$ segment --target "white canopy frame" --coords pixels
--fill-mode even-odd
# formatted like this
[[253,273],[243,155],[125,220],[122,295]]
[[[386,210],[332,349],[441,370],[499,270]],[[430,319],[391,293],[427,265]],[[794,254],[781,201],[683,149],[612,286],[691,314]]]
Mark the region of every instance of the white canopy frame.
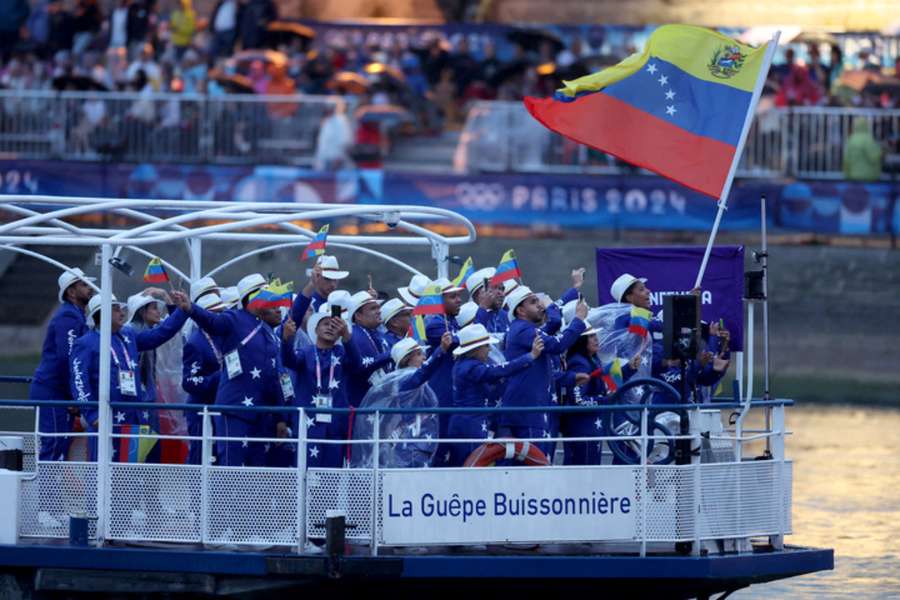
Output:
[[[20,217],[0,224],[0,249],[28,255],[66,271],[72,271],[72,267],[24,246],[101,246],[101,272],[98,291],[101,295],[99,398],[99,439],[107,441],[98,445],[98,539],[106,540],[109,524],[107,500],[109,481],[111,411],[109,406],[111,321],[111,305],[113,282],[112,259],[127,249],[145,256],[155,256],[147,247],[181,241],[185,243],[190,257],[189,276],[169,262],[162,261],[168,270],[188,283],[202,275],[202,240],[254,242],[261,246],[231,259],[208,272],[209,276],[253,255],[272,250],[305,245],[315,235],[314,231],[296,225],[294,221],[322,221],[343,218],[354,218],[388,225],[390,231],[382,235],[329,235],[328,246],[350,249],[381,258],[414,274],[420,273],[416,268],[369,246],[425,246],[430,248],[438,277],[448,277],[449,246],[474,242],[477,234],[473,224],[463,216],[442,208],[401,205],[373,205],[132,199],[15,195],[0,195],[0,211]],[[67,220],[97,213],[121,215],[144,223],[126,230],[115,227],[83,227]],[[465,235],[446,236],[428,229],[426,224],[435,222],[463,228]]]

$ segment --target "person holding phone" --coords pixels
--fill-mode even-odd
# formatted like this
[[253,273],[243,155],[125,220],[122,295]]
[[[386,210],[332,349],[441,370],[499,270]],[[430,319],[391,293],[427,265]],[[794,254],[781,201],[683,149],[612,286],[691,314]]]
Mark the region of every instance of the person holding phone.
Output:
[[375,376],[391,371],[393,367],[390,354],[390,346],[380,330],[381,320],[380,308],[376,299],[369,291],[361,291],[351,296],[348,317],[352,323],[350,340],[347,346],[347,370],[351,376],[349,380],[348,400],[351,406],[357,407],[371,386],[370,380]]

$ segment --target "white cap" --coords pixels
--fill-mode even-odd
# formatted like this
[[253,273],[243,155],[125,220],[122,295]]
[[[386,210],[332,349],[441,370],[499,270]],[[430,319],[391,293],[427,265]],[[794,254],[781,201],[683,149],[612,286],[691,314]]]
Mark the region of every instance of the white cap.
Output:
[[477,313],[479,306],[475,303],[470,301],[463,304],[460,308],[459,312],[456,317],[457,324],[461,327],[468,325],[473,321]]
[[341,307],[343,312],[348,311],[352,303],[352,296],[347,290],[335,290],[328,295],[326,302],[331,305],[336,305]]
[[264,287],[267,283],[266,279],[259,273],[255,273],[244,277],[238,282],[237,287],[239,300],[243,300],[247,295]]
[[221,291],[221,301],[223,305],[223,308],[230,308],[238,304],[240,300],[240,295],[237,287],[235,285],[231,287],[223,288]]
[[340,270],[338,261],[335,256],[327,255],[321,255],[316,264],[321,266],[322,270],[322,276],[328,279],[337,280],[343,279],[349,276],[349,272]]
[[58,277],[58,284],[59,288],[58,297],[59,301],[63,303],[63,297],[66,290],[73,284],[79,281],[91,282],[95,281],[95,278],[85,276],[84,272],[79,268],[73,268],[70,270],[65,271]]
[[491,336],[483,325],[479,324],[471,324],[459,330],[457,334],[459,340],[459,344],[457,348],[453,350],[453,354],[457,356],[461,355],[481,346],[498,343],[496,339]]
[[408,286],[404,287],[398,288],[398,292],[402,299],[410,306],[416,306],[420,297],[423,295],[425,290],[431,281],[426,275],[418,274],[412,277]]
[[381,306],[380,311],[382,322],[386,323],[395,316],[404,311],[410,311],[413,309],[401,300],[396,298],[394,298],[387,301]]
[[615,302],[623,302],[622,297],[632,284],[638,281],[646,283],[647,279],[645,278],[639,278],[627,273],[626,273],[619,276],[613,283],[610,289],[610,293]]
[[468,277],[465,283],[467,291],[474,297],[474,293],[480,288],[484,286],[484,281],[493,277],[496,273],[496,269],[492,267],[488,267],[476,271]]
[[196,304],[201,308],[212,311],[220,310],[226,307],[218,294],[214,293],[210,293],[203,296],[196,301]]
[[391,349],[391,357],[395,365],[399,367],[400,362],[408,355],[417,349],[425,350],[414,338],[406,337],[397,342]]
[[190,288],[190,298],[192,302],[196,302],[198,297],[205,293],[218,290],[218,286],[214,280],[210,277],[203,277],[191,283]]
[[371,303],[377,303],[376,299],[367,291],[360,291],[350,296],[350,303],[348,309],[348,318],[351,322],[357,310],[366,304]]
[[141,308],[152,303],[157,302],[157,299],[148,294],[139,293],[131,296],[127,300],[127,321],[131,321]]
[[510,320],[514,319],[515,310],[520,303],[533,294],[532,290],[528,287],[523,285],[519,285],[506,297],[506,305],[508,309]]
[[[101,294],[94,294],[88,303],[87,308],[87,320],[89,325],[93,326],[93,316],[101,309],[102,299]],[[124,306],[123,303],[119,302],[113,294],[111,305],[115,305]]]
[[435,280],[433,282],[441,287],[441,293],[444,294],[461,291],[464,289],[459,286],[454,285],[447,277],[443,277]]

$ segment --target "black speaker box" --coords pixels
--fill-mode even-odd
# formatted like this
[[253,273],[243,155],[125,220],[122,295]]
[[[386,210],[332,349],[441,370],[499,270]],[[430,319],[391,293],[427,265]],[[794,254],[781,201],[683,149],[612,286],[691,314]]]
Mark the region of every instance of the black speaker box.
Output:
[[693,358],[699,347],[700,323],[700,298],[696,295],[691,294],[687,295],[667,295],[663,297],[663,328],[664,358],[668,359],[677,358]]

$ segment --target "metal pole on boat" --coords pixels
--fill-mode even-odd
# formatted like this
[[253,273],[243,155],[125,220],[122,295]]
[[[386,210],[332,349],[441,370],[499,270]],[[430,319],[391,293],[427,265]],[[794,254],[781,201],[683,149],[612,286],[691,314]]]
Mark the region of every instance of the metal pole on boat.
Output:
[[307,426],[305,408],[299,407],[298,421],[297,462],[297,552],[301,554],[305,551],[307,539],[307,517],[306,512],[307,502]]
[[113,276],[111,268],[112,248],[111,244],[103,244],[101,252],[101,304],[99,366],[98,417],[97,462],[97,539],[100,544],[108,538],[109,526],[109,475],[111,452],[111,413],[110,404],[111,350],[111,313]]
[[761,243],[762,251],[760,255],[762,272],[763,302],[763,344],[764,366],[764,385],[763,400],[770,400],[770,388],[769,371],[770,367],[769,348],[768,296],[767,283],[768,274],[767,269],[768,257],[767,242],[766,199],[766,195],[761,195]]
[[380,488],[379,484],[380,456],[380,426],[381,422],[380,411],[374,412],[375,422],[373,430],[372,479],[371,522],[370,529],[371,537],[370,556],[378,556],[378,513],[379,501],[378,497]]

